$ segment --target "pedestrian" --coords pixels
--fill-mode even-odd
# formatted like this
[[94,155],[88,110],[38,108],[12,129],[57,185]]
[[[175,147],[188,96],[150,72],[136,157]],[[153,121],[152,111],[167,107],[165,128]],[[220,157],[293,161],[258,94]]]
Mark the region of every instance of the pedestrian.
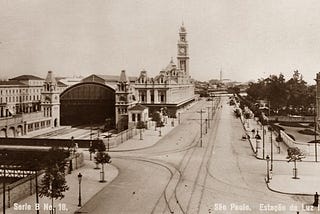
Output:
[[316,192],[314,196],[314,201],[313,206],[318,207],[319,196],[317,192]]

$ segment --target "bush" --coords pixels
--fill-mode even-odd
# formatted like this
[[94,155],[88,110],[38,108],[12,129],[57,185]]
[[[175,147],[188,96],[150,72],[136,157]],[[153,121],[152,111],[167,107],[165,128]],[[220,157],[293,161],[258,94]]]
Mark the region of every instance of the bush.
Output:
[[[311,140],[313,141],[309,141],[308,143],[313,143],[314,145],[315,141],[315,140]],[[315,142],[319,144],[320,142],[320,140],[316,140],[317,141]]]
[[277,143],[278,142],[282,142],[283,140],[281,136],[279,134],[276,138]]
[[278,124],[282,126],[295,127],[305,127],[305,126],[297,122],[281,122]]
[[313,130],[307,129],[303,129],[305,130],[299,130],[298,133],[306,135],[315,135],[315,132]]
[[271,125],[270,123],[270,125],[274,131],[277,131],[275,132],[280,133],[280,130],[284,131],[285,129],[283,127],[276,125],[272,123]]

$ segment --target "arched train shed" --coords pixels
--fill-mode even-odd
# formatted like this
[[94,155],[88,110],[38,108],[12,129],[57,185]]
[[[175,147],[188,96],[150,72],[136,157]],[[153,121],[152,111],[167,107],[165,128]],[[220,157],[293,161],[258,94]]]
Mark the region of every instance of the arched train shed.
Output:
[[61,125],[76,125],[83,124],[98,123],[105,122],[106,119],[111,119],[113,126],[115,123],[115,90],[111,87],[104,84],[99,83],[95,82],[83,82],[72,86],[61,93],[60,98],[60,115]]

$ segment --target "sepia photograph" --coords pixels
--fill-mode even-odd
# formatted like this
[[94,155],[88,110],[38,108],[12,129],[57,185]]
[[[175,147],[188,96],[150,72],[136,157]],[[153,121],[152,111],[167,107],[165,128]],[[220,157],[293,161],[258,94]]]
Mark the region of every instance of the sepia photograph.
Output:
[[310,0],[122,0],[0,0],[0,214],[203,214],[272,213],[295,214],[319,213],[320,173],[320,0]]

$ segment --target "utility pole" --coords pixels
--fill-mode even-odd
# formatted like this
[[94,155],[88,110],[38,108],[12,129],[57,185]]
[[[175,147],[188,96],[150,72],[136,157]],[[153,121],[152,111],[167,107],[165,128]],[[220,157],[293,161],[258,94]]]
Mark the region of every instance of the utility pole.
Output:
[[270,140],[271,144],[271,164],[270,171],[273,171],[273,147],[272,132],[273,130],[271,126],[270,127],[270,138],[271,142]]
[[319,77],[319,73],[317,73],[315,81],[316,81],[316,86],[315,99],[314,116],[314,121],[315,125],[314,130],[315,134],[314,132],[315,146],[315,162],[317,162],[317,115],[318,102],[317,102],[318,100],[317,95],[318,85]]
[[263,132],[263,159],[265,159],[265,131],[264,124],[262,124]]
[[6,175],[5,168],[3,168],[3,214],[7,213],[5,212],[6,208],[6,202],[5,197],[6,199],[6,193],[5,195],[6,191]]
[[317,122],[316,118],[317,116],[316,109],[315,107],[314,118],[314,124],[315,122],[314,128],[314,132],[315,146],[315,162],[317,162]]
[[207,119],[208,123],[207,123],[209,130],[210,128],[210,117],[209,110],[210,112],[210,107],[207,107],[208,113]]
[[202,129],[202,114],[206,112],[201,109],[200,111],[197,111],[197,113],[200,113],[200,147],[202,147],[202,134],[203,136]]
[[205,134],[207,134],[208,124],[208,119],[205,119],[205,126],[206,124],[205,129]]
[[212,122],[213,120],[213,112],[214,108],[213,103],[213,98],[212,96],[211,105],[212,112],[211,116]]

